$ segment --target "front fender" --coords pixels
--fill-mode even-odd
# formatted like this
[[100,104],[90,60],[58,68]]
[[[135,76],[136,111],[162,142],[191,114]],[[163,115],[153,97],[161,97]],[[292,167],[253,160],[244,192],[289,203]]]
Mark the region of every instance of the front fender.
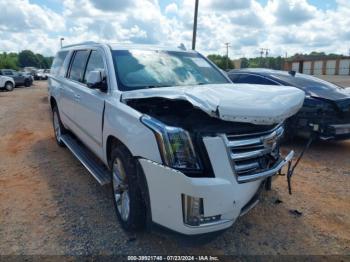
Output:
[[110,100],[106,101],[103,134],[105,158],[105,163],[107,163],[107,139],[109,136],[113,136],[122,142],[129,150],[133,156],[145,158],[161,164],[162,162],[157,143],[153,132],[140,122],[141,114],[135,110],[121,102],[117,98],[113,98]]

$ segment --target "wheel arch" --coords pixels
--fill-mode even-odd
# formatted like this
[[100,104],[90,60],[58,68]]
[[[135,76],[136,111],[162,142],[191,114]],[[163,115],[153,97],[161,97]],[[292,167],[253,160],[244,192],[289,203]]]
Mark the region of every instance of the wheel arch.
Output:
[[149,189],[146,177],[144,173],[144,171],[139,161],[137,156],[134,156],[127,146],[120,140],[113,135],[109,135],[106,140],[106,159],[109,167],[111,167],[111,157],[113,148],[118,146],[122,146],[125,148],[135,161],[136,166],[137,174],[138,185],[141,191],[141,192],[146,209],[146,228],[151,229],[152,225],[151,200],[150,202],[150,200]]
[[106,159],[109,166],[110,166],[112,149],[117,146],[123,146],[127,149],[130,154],[131,155],[133,156],[131,152],[125,144],[120,140],[113,135],[109,135],[107,138],[106,143]]
[[52,111],[54,107],[57,106],[57,103],[55,98],[51,96],[50,99],[50,104]]
[[4,82],[4,86],[6,86],[7,83],[11,83],[13,86],[14,88],[15,86],[15,82],[14,81],[10,79],[6,79]]

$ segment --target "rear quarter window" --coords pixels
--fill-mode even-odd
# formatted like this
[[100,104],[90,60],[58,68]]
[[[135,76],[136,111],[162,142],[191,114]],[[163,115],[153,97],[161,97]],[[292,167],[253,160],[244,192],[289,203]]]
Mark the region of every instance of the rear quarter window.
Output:
[[63,64],[67,56],[68,52],[69,51],[59,51],[54,59],[53,63],[51,67],[51,71],[50,71],[52,75],[58,76],[62,76],[62,78],[65,74],[65,71],[63,67]]

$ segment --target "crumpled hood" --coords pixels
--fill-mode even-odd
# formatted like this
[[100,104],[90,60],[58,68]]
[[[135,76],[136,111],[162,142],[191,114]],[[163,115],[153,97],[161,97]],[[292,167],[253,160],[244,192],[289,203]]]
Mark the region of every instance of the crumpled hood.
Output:
[[125,101],[133,99],[140,99],[156,97],[177,100],[175,99],[185,100],[210,115],[227,121],[242,122],[257,124],[264,124],[268,125],[278,123],[293,115],[302,107],[305,95],[303,91],[293,87],[288,87],[282,88],[274,86],[266,86],[246,84],[213,84],[211,85],[169,87],[145,89],[123,92],[121,100]]

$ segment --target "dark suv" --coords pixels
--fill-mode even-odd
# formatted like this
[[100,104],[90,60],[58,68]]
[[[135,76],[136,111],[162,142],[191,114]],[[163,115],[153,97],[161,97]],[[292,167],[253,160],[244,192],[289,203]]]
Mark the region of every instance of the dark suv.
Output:
[[16,86],[24,86],[28,87],[32,85],[33,81],[31,75],[15,71],[16,70],[8,69],[0,69],[0,75],[7,76],[13,78]]
[[264,85],[275,85],[283,87],[286,86],[292,86],[304,91],[306,95],[302,109],[295,115],[286,122],[286,132],[291,138],[295,135],[307,137],[316,130],[319,138],[323,140],[335,140],[350,139],[350,88],[344,88],[315,77],[290,71],[290,72],[266,69],[251,68],[249,69],[232,70],[227,74],[234,83],[245,84],[263,85],[260,87],[264,89]]

